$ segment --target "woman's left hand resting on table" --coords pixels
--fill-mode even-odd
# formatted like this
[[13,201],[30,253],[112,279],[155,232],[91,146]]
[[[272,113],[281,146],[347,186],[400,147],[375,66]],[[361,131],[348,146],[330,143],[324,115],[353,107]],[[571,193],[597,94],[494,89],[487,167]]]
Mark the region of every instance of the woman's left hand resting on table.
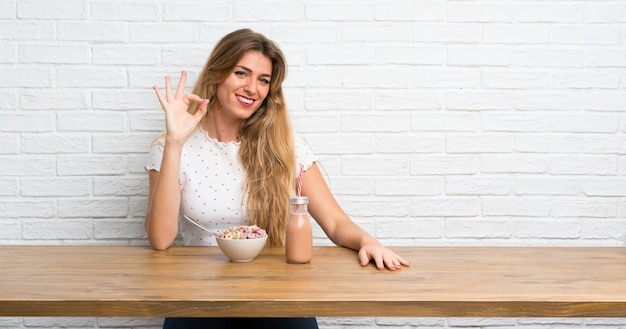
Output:
[[349,218],[336,201],[324,179],[316,162],[313,165],[303,174],[302,195],[309,198],[308,211],[328,236],[335,244],[358,251],[358,256],[361,266],[367,266],[372,260],[378,269],[382,270],[386,268],[390,270],[396,270],[400,269],[404,266],[410,266],[410,262],[405,260],[394,252],[380,244],[378,240],[367,233]]

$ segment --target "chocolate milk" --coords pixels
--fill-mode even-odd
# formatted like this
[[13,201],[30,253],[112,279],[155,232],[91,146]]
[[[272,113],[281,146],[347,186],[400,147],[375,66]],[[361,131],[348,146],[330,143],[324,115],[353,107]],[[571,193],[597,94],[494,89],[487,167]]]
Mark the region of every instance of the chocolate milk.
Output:
[[285,247],[286,253],[286,261],[291,264],[303,264],[310,263],[312,256],[312,228],[307,209],[308,197],[292,197],[290,200],[290,214],[287,222],[285,231],[286,237]]

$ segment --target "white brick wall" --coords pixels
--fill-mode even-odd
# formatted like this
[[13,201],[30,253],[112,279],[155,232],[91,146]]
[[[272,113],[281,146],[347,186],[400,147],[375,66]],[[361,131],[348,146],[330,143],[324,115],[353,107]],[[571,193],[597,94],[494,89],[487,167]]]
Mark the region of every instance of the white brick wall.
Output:
[[[464,245],[625,246],[626,216],[626,0],[535,1],[373,0],[312,1],[92,0],[2,0],[0,8],[0,244],[146,244],[142,225],[148,181],[142,166],[151,140],[163,127],[163,116],[151,86],[163,83],[163,77],[187,69],[193,82],[217,39],[236,28],[249,27],[277,40],[291,65],[285,87],[293,121],[319,155],[337,198],[354,219],[388,245]],[[585,326],[618,327],[626,325],[626,319],[322,318],[321,328],[494,327],[565,328]],[[0,328],[62,327],[77,328],[159,328],[162,319],[104,318],[0,318]],[[317,244],[329,243],[318,228]]]

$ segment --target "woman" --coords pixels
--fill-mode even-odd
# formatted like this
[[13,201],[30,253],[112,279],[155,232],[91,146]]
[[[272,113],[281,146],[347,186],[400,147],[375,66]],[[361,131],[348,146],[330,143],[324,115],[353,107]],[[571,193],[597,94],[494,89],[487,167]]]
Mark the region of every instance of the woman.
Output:
[[[410,264],[385,247],[355,224],[338,205],[325,182],[312,153],[306,143],[292,131],[282,89],[287,67],[283,54],[274,43],[262,35],[247,29],[241,29],[230,33],[218,42],[204,67],[192,92],[185,95],[186,74],[183,70],[177,89],[173,94],[170,77],[166,77],[165,95],[155,86],[155,91],[166,115],[166,130],[154,143],[148,165],[150,186],[145,226],[150,244],[156,249],[163,250],[172,244],[178,233],[180,212],[208,227],[216,230],[235,225],[257,225],[267,230],[269,244],[275,246],[284,245],[285,224],[289,212],[288,199],[294,194],[296,170],[301,164],[305,169],[301,193],[309,198],[308,211],[334,243],[357,251],[361,265],[365,266],[372,260],[379,269],[395,270]],[[192,328],[191,322],[202,322],[199,327],[244,327],[246,319],[166,319],[164,328]],[[314,319],[255,319],[251,322],[257,328],[318,328]],[[203,245],[212,244],[211,236],[183,220],[180,224],[182,237],[185,245]]]

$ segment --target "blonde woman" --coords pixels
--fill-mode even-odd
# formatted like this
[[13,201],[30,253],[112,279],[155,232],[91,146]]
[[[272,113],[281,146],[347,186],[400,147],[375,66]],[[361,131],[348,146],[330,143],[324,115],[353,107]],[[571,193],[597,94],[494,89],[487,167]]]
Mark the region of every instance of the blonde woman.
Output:
[[[216,231],[235,225],[257,225],[267,230],[269,245],[283,246],[285,227],[289,209],[288,200],[295,190],[296,168],[305,167],[301,194],[309,198],[309,213],[335,244],[358,251],[358,258],[362,267],[373,261],[379,269],[397,270],[409,263],[385,247],[355,224],[339,206],[325,182],[309,146],[292,130],[282,88],[287,68],[284,56],[276,44],[262,35],[247,29],[230,32],[218,42],[199,76],[192,93],[185,94],[186,74],[183,70],[177,89],[173,90],[170,77],[166,77],[164,93],[155,85],[155,91],[165,113],[166,131],[155,140],[147,167],[150,185],[145,227],[150,244],[156,249],[163,250],[171,246],[180,231],[184,245],[213,245],[213,237],[184,220],[179,223],[181,213]],[[164,328],[317,328],[316,318],[289,319],[191,319],[174,318],[165,320]]]

